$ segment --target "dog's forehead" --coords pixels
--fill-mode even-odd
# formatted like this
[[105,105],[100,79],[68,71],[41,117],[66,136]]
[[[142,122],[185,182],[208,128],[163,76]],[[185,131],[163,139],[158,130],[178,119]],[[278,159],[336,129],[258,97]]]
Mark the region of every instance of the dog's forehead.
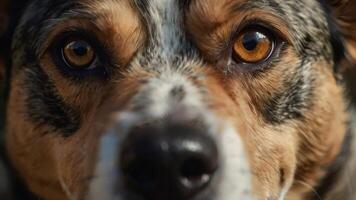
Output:
[[[313,0],[302,0],[300,1],[284,0],[219,0],[169,0],[169,1],[163,0],[135,0],[125,5],[136,7],[142,12],[146,12],[153,8],[164,10],[168,15],[180,9],[189,9],[191,4],[198,4],[207,8],[220,5],[236,10],[257,8],[270,11],[281,16],[288,17],[284,19],[291,21],[294,20],[294,23],[305,23],[302,25],[309,25],[309,22],[316,26],[324,21],[323,17],[319,7],[320,6],[318,2]],[[38,22],[52,18],[59,17],[63,14],[69,11],[78,9],[87,4],[93,4],[93,2],[100,2],[100,4],[107,4],[110,6],[122,6],[122,1],[112,0],[102,0],[100,1],[96,0],[92,1],[82,0],[75,0],[71,1],[61,0],[35,0],[29,4],[28,15],[22,19],[28,22]],[[183,17],[184,13],[180,16]]]
[[[32,0],[28,9],[27,15],[22,19],[28,22],[38,22],[59,17],[64,14],[68,14],[70,11],[76,11],[90,4],[113,6],[129,6],[139,10],[143,16],[149,18],[154,16],[146,14],[153,9],[159,9],[160,11],[165,13],[166,17],[171,17],[178,10],[189,10],[192,4],[201,6],[206,11],[213,7],[223,7],[227,9],[219,11],[231,11],[241,12],[242,10],[259,9],[272,12],[282,17],[287,21],[306,26],[321,26],[319,25],[326,22],[319,2],[314,0],[303,0],[299,1],[287,0],[168,0],[135,0],[131,1],[127,0],[120,1],[114,0],[96,0],[92,1],[82,0],[75,0],[71,1],[61,0]],[[180,17],[185,17],[184,12],[181,12]],[[92,12],[97,14],[101,10]],[[89,7],[94,10],[96,7]],[[121,2],[130,2],[125,4]],[[75,16],[76,16],[74,12],[71,13]]]

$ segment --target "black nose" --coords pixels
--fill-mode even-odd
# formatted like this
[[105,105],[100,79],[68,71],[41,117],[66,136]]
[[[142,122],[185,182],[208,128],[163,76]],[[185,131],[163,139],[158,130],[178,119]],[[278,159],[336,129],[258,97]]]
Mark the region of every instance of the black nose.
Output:
[[205,129],[200,126],[188,125],[161,125],[151,123],[133,129],[125,141],[120,155],[121,167],[128,188],[141,195],[146,199],[155,199],[153,200],[168,199],[188,199],[203,191],[209,186],[218,167],[218,151],[216,143],[208,134],[204,133]]

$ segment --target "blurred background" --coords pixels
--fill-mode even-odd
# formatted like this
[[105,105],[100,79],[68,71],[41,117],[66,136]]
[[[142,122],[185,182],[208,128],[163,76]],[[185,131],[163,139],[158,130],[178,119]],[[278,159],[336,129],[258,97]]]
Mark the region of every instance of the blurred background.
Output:
[[345,71],[345,77],[347,81],[347,92],[352,98],[354,104],[356,104],[356,64]]

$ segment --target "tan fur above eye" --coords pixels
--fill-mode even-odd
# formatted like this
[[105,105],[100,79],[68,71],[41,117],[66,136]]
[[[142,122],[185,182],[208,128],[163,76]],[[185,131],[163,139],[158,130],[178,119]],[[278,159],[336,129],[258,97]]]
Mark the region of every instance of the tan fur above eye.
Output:
[[273,41],[265,34],[261,32],[252,30],[251,31],[247,31],[240,34],[235,42],[233,47],[234,55],[235,59],[239,60],[241,62],[251,63],[255,63],[267,60],[273,50]]

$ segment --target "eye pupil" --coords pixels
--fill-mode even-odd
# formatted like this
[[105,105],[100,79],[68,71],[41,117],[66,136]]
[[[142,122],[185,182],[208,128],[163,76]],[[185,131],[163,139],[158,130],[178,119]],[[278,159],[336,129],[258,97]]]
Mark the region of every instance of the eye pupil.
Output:
[[245,36],[244,34],[242,41],[243,45],[246,50],[251,51],[255,50],[258,45],[258,41],[259,43],[257,36],[256,38],[256,34],[246,34]]
[[87,54],[89,50],[89,48],[88,44],[82,41],[76,41],[78,42],[73,42],[72,46],[73,52],[79,56],[83,56]]

